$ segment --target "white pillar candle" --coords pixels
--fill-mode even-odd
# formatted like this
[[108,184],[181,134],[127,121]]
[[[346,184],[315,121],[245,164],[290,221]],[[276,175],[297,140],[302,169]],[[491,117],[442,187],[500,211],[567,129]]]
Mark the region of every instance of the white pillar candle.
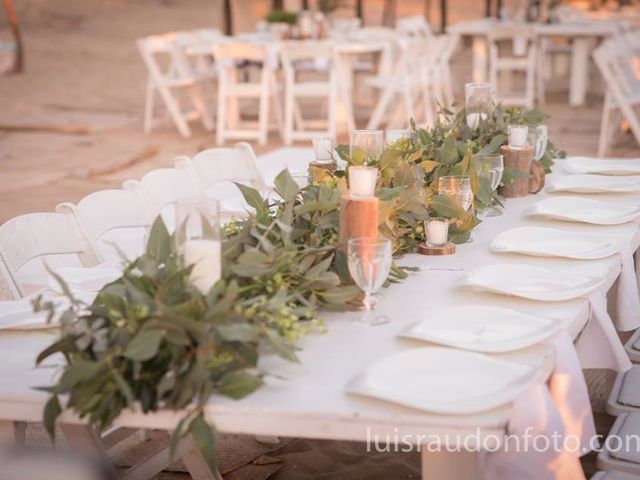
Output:
[[520,125],[511,125],[508,129],[508,142],[510,148],[521,149],[525,147],[527,143],[528,130],[528,126]]
[[378,173],[377,168],[368,166],[351,166],[348,171],[349,185],[349,194],[356,197],[373,197],[375,194],[375,189]]
[[194,265],[189,280],[203,293],[207,293],[210,289],[221,277],[221,242],[218,240],[198,239],[186,240],[183,246],[184,261],[185,265]]
[[437,247],[446,245],[448,241],[448,233],[449,223],[447,219],[441,218],[433,218],[425,221],[425,230],[426,242],[428,246]]
[[474,129],[479,127],[481,121],[485,121],[487,118],[487,114],[483,112],[477,112],[473,113],[466,114],[466,123],[469,128]]

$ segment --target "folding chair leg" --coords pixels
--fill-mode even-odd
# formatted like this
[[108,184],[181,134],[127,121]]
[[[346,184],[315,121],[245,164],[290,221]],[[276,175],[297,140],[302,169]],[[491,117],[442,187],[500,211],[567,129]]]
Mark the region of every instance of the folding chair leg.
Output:
[[3,445],[9,448],[24,446],[25,442],[26,422],[21,422],[6,420],[2,420],[0,423],[0,445]]
[[607,151],[610,140],[611,135],[610,135],[611,103],[610,93],[606,90],[604,101],[602,114],[598,151],[598,157],[604,157]]
[[222,145],[225,140],[225,135],[228,118],[227,117],[227,106],[226,89],[222,83],[222,79],[221,81],[219,91],[217,107],[217,118],[216,141],[216,145]]
[[159,93],[162,98],[173,121],[181,134],[186,137],[191,137],[191,131],[179,107],[178,103],[171,93],[168,88],[163,86],[163,87],[158,88]]
[[285,95],[285,113],[284,136],[284,141],[285,145],[291,145],[292,141],[292,135],[294,127],[294,101],[292,93],[289,90]]
[[[259,131],[259,136],[258,143],[261,145],[266,145],[268,137],[269,107],[271,94],[270,90],[269,79],[265,76],[262,81],[262,91],[259,98],[259,115],[258,119]],[[262,75],[267,75],[266,70]]]
[[151,79],[148,79],[146,88],[145,107],[144,117],[143,130],[145,134],[149,134],[152,129],[153,116],[154,98],[154,88]]
[[200,85],[195,85],[190,88],[190,94],[191,100],[196,110],[199,114],[204,127],[208,131],[213,131],[214,127],[214,124],[203,97]]

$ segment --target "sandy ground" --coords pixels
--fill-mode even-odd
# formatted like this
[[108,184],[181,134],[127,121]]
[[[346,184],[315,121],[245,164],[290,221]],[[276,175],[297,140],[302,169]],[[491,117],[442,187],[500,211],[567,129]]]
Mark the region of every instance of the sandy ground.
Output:
[[[191,155],[214,144],[213,135],[194,123],[192,138],[182,138],[168,121],[162,124],[150,136],[142,133],[142,113],[146,73],[133,41],[144,35],[220,24],[220,0],[25,0],[15,1],[25,34],[27,71],[22,75],[0,77],[0,223],[23,212],[51,211],[58,202],[78,200],[91,191],[119,186],[123,180],[137,177],[158,166],[170,166],[177,155]],[[276,479],[394,479],[419,477],[419,457],[414,454],[366,454],[363,445],[346,442],[293,440],[267,455],[261,453],[242,475],[230,473],[227,478],[264,478],[274,472]],[[552,114],[550,136],[563,148],[575,155],[594,155],[597,146],[601,104],[600,83],[595,72],[592,76],[592,91],[584,108],[567,108],[566,82],[556,82],[544,109]],[[249,30],[266,8],[249,0],[236,0],[235,4],[237,30]],[[469,78],[470,51],[464,47],[454,58],[454,79],[458,89]],[[481,1],[452,2],[451,18],[465,18],[481,16]],[[640,156],[640,151],[630,135],[618,135],[612,155]],[[81,127],[85,134],[64,134],[52,132],[14,132],[13,128],[24,125],[43,127]],[[423,1],[399,1],[401,13],[421,12]],[[372,1],[367,9],[367,21],[373,24],[379,16],[380,2]],[[259,153],[281,146],[279,138],[272,136],[267,147],[255,147]],[[158,478],[170,479],[189,478],[187,474],[163,473]],[[6,28],[0,21],[0,40],[9,38]],[[600,422],[605,433],[611,420],[605,416]],[[593,471],[593,461],[587,461],[587,470]],[[366,120],[366,114],[359,117],[360,124]]]

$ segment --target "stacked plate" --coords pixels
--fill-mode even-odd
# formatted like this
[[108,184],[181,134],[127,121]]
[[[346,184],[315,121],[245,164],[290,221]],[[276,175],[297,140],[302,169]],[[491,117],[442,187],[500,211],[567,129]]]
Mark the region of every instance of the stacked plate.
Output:
[[618,175],[636,175],[640,174],[640,159],[603,159],[584,157],[570,157],[562,162],[562,167],[567,173],[578,174]]
[[586,260],[606,258],[619,252],[622,245],[621,239],[616,236],[592,233],[577,232],[540,227],[530,227],[526,226],[510,229],[498,235],[492,242],[490,248],[493,252],[504,253],[516,253],[533,256],[552,257],[559,257]]
[[573,197],[557,197],[544,199],[536,203],[532,208],[527,211],[527,215],[545,217],[560,220],[587,223],[601,225],[616,225],[632,221],[640,218],[640,206],[628,205],[604,202],[587,198]]
[[580,174],[568,175],[552,178],[548,180],[546,190],[548,192],[595,193],[623,193],[636,192],[640,191],[640,176],[632,176],[616,177],[596,175]]

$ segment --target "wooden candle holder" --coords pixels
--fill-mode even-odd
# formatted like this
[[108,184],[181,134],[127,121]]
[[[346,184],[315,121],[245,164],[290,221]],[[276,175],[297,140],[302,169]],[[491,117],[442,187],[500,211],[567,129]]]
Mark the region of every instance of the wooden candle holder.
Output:
[[501,152],[504,158],[504,167],[508,167],[517,172],[526,174],[526,178],[513,178],[510,184],[500,187],[499,193],[506,198],[515,198],[527,196],[530,190],[529,181],[533,158],[533,148],[530,146],[520,149],[514,149],[506,145],[501,147]]
[[455,254],[456,248],[456,244],[449,242],[443,246],[439,247],[433,247],[429,246],[425,243],[418,244],[418,253],[425,255],[450,255]]
[[339,242],[340,248],[346,250],[347,240],[354,238],[370,238],[374,239],[378,238],[379,206],[379,200],[377,197],[365,198],[359,198],[348,195],[344,195],[341,199],[341,203],[339,229]]

